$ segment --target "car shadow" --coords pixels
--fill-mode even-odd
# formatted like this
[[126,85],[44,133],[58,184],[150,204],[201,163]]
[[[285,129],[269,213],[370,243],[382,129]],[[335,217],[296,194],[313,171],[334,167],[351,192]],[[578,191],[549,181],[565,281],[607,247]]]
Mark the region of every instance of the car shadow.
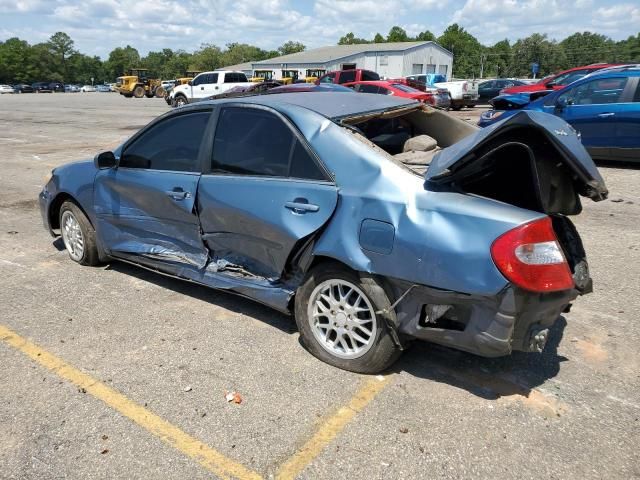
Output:
[[280,330],[285,333],[290,334],[298,332],[293,318],[245,297],[200,285],[195,283],[171,277],[129,264],[117,261],[113,261],[106,266],[106,270],[112,270],[153,284],[161,287],[226,309],[244,315],[254,318]]
[[594,161],[599,168],[609,168],[621,170],[636,170],[640,169],[640,163],[636,161],[629,159],[628,161],[620,160],[596,160]]
[[[568,359],[558,354],[558,349],[567,323],[564,317],[560,316],[551,328],[547,345],[541,354],[534,353],[514,352],[511,356],[496,358],[486,358],[449,348],[426,342],[416,341],[390,369],[389,373],[405,372],[416,377],[453,386],[485,399],[495,400],[503,396],[518,395],[529,396],[531,390],[557,375],[560,369],[560,364]],[[106,268],[153,284],[172,291],[257,319],[290,335],[298,332],[293,318],[254,301],[234,294],[174,278],[122,262],[112,261]],[[299,344],[304,347],[299,338]]]
[[485,399],[495,400],[503,396],[518,395],[528,397],[531,390],[559,374],[560,364],[568,359],[558,354],[558,347],[562,339],[564,330],[567,324],[566,319],[561,315],[552,326],[545,350],[541,353],[514,352],[511,356],[495,358],[486,358],[425,342],[416,342],[390,370],[396,372],[406,372],[414,376],[457,387]]

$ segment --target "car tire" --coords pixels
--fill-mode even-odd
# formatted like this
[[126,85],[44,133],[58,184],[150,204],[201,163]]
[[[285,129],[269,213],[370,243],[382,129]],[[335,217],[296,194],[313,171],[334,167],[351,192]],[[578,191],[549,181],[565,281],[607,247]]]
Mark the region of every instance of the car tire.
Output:
[[295,299],[295,317],[303,345],[317,358],[329,364],[342,369],[358,373],[373,374],[384,370],[394,363],[401,354],[401,350],[392,337],[389,325],[395,324],[396,318],[389,299],[384,289],[373,277],[355,272],[338,264],[321,264],[311,270],[297,291]]
[[143,87],[141,86],[136,86],[133,91],[133,96],[136,98],[141,98],[145,95],[145,91]]
[[188,102],[187,98],[183,95],[177,95],[174,100],[173,105],[176,107],[180,107],[188,104]]
[[94,266],[100,264],[96,240],[95,230],[82,210],[74,203],[70,201],[65,201],[60,208],[59,219],[60,230],[63,241],[71,259],[80,264]]
[[462,106],[458,105],[454,105],[456,106],[451,106],[450,108],[455,111],[460,111],[462,108]]

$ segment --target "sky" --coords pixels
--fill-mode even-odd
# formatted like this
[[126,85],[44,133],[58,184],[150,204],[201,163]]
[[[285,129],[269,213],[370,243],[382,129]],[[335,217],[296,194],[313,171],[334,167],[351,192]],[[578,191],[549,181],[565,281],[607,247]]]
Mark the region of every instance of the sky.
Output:
[[470,32],[483,44],[489,45],[506,38],[513,41],[534,33],[542,33],[559,40],[577,31],[589,31],[607,35],[616,40],[624,39],[640,31],[640,0],[332,0],[155,0],[151,1],[109,0],[0,0],[0,41],[16,36],[32,43],[46,41],[54,32],[63,31],[70,35],[81,52],[106,58],[111,50],[128,44],[138,49],[141,54],[165,48],[180,49],[192,52],[205,42],[223,47],[230,42],[249,43],[267,50],[274,49],[289,40],[298,41],[310,48],[336,44],[339,38],[349,31],[359,37],[372,38],[378,32],[386,35],[392,26],[399,25],[412,35],[428,29],[438,37],[449,24],[456,22]]

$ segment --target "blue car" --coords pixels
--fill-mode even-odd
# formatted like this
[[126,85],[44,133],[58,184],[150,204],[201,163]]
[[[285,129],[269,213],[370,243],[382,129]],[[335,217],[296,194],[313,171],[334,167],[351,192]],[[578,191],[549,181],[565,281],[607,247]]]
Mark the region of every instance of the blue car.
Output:
[[594,159],[613,160],[640,160],[640,66],[610,68],[587,76],[569,85],[561,90],[551,92],[542,97],[529,102],[526,94],[501,96],[492,101],[495,109],[483,113],[478,124],[484,127],[505,119],[523,109],[539,111],[555,115],[565,120],[581,134],[582,142]]
[[503,356],[515,351],[541,352],[552,324],[577,296],[591,291],[591,280],[581,239],[568,216],[581,213],[581,196],[597,201],[607,197],[606,186],[581,142],[564,120],[539,112],[520,112],[500,124],[483,130],[415,101],[388,96],[314,92],[256,96],[199,102],[158,117],[115,150],[99,153],[95,158],[54,168],[39,197],[44,226],[54,236],[61,235],[71,260],[86,266],[114,260],[127,262],[196,283],[233,292],[295,316],[303,343],[313,355],[335,366],[356,372],[377,373],[392,364],[413,339],[426,340],[486,356]]

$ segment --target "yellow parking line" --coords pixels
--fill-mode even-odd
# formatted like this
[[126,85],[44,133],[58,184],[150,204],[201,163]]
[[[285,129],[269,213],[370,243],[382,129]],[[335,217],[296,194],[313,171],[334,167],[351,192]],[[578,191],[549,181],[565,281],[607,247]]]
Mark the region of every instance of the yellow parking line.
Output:
[[374,377],[366,382],[355,394],[347,405],[341,408],[325,422],[321,426],[311,438],[288,460],[282,465],[275,477],[279,480],[293,479],[322,452],[325,447],[344,429],[346,425],[376,397],[385,387],[389,381],[388,377],[381,378]]
[[254,479],[262,478],[259,474],[230,459],[158,416],[111,388],[30,342],[4,326],[0,324],[0,340],[20,351],[57,375],[83,389],[88,393],[101,400],[110,407],[139,425],[179,451],[195,460],[201,465],[221,478]]

